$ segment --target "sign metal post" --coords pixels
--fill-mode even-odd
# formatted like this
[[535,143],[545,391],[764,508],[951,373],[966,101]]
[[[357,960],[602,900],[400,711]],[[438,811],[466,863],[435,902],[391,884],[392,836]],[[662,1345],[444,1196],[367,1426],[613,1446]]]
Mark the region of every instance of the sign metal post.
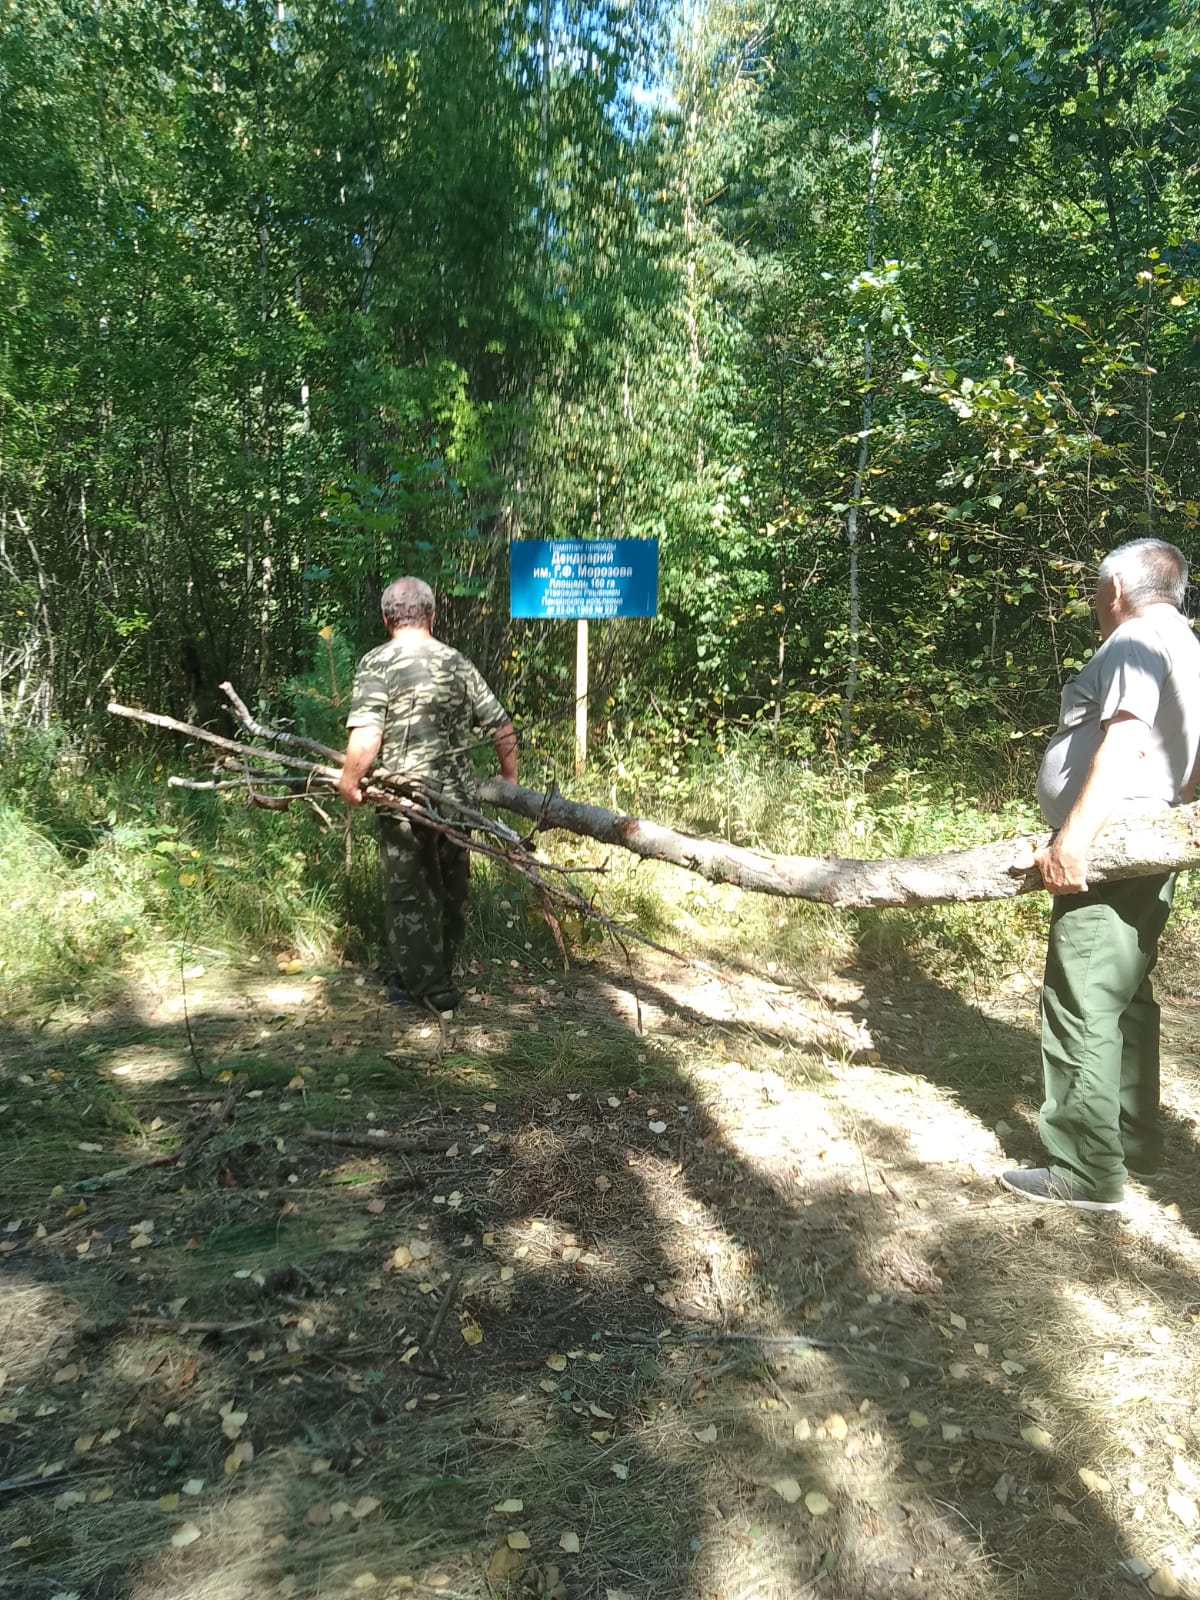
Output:
[[510,614],[512,618],[576,619],[575,770],[578,775],[585,771],[588,733],[589,637],[588,620],[655,616],[657,612],[658,539],[592,540],[516,540],[510,546]]

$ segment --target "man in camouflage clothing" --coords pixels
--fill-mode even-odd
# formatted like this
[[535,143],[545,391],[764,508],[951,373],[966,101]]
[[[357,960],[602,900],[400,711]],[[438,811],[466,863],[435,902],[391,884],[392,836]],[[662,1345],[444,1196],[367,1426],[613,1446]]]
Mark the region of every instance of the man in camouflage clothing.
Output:
[[[365,655],[357,668],[347,725],[351,733],[337,789],[349,807],[364,803],[362,782],[377,759],[381,770],[428,784],[454,801],[473,802],[475,780],[470,751],[478,729],[492,738],[503,778],[517,781],[516,737],[510,720],[477,669],[465,656],[431,636],[436,604],[432,589],[418,578],[406,577],[394,581],[384,592],[380,603],[389,641]],[[448,838],[384,810],[378,816],[385,914],[390,955],[395,970],[388,998],[429,1005],[440,1011],[453,1009],[462,998],[453,982],[453,969],[464,934],[470,853]]]

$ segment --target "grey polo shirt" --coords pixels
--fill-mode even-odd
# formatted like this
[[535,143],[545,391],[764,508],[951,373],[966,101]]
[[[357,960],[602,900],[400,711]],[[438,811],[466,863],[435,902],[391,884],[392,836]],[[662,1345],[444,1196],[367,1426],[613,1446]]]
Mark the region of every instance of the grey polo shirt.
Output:
[[1104,725],[1122,711],[1149,726],[1151,735],[1145,758],[1131,762],[1123,784],[1122,802],[1130,807],[1177,804],[1194,767],[1200,742],[1200,642],[1186,617],[1169,605],[1157,604],[1117,627],[1079,674],[1067,683],[1062,693],[1058,726],[1045,753],[1038,778],[1038,801],[1048,825],[1061,828],[1083,786],[1104,733]]

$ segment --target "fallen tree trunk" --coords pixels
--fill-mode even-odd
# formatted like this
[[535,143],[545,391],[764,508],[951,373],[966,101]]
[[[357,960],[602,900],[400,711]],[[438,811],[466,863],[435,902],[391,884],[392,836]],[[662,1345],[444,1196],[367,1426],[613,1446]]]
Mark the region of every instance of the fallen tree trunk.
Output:
[[[543,794],[495,777],[479,786],[479,799],[534,821],[540,830],[563,830],[623,848],[645,858],[664,860],[716,882],[733,884],[748,891],[813,901],[840,908],[897,907],[1003,899],[1042,889],[1041,876],[1032,865],[1032,853],[1048,841],[1049,833],[1021,835],[974,848],[929,855],[876,860],[767,855],[718,840],[681,833],[654,822],[571,801],[556,792]],[[1102,882],[1200,866],[1200,805],[1127,817],[1108,826],[1091,854],[1090,882]]]

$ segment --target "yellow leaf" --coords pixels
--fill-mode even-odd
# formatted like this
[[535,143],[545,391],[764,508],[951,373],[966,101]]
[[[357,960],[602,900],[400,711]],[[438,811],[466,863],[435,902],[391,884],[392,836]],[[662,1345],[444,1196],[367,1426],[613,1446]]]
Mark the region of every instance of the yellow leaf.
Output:
[[589,1405],[589,1410],[591,1415],[602,1420],[614,1420],[614,1414],[605,1410],[594,1402]]
[[487,1576],[493,1585],[500,1586],[519,1576],[523,1572],[525,1565],[524,1557],[517,1551],[511,1549],[506,1543],[502,1543],[493,1554],[488,1563]]
[[531,1548],[531,1543],[527,1534],[521,1530],[515,1530],[507,1534],[506,1541],[509,1548],[514,1551],[523,1551]]
[[552,1354],[546,1358],[546,1366],[552,1371],[561,1373],[567,1369],[567,1360],[566,1356],[559,1354]]
[[1176,1597],[1183,1595],[1183,1591],[1178,1581],[1169,1569],[1162,1567],[1153,1572],[1147,1581],[1147,1587],[1153,1595],[1161,1597]]
[[1089,1492],[1098,1493],[1106,1493],[1111,1491],[1111,1484],[1106,1478],[1089,1468],[1085,1467],[1079,1469],[1077,1474],[1080,1481]]
[[224,1415],[222,1423],[222,1432],[227,1439],[236,1440],[239,1436],[242,1428],[248,1419],[248,1414],[244,1412],[230,1411]]
[[825,1515],[831,1509],[831,1503],[825,1495],[817,1491],[812,1491],[805,1495],[804,1501],[806,1508],[812,1516],[817,1517]]
[[559,1546],[565,1553],[576,1554],[580,1552],[580,1542],[577,1533],[570,1531],[566,1531],[560,1537]]
[[515,1514],[524,1510],[523,1500],[518,1498],[510,1498],[497,1503],[492,1507],[493,1511],[502,1514]]
[[84,1454],[91,1450],[96,1441],[96,1435],[84,1435],[76,1438],[73,1446],[75,1453]]
[[180,1501],[180,1495],[177,1493],[167,1493],[160,1497],[157,1502],[160,1508],[166,1511],[172,1511],[178,1508]]
[[1030,1425],[1020,1430],[1020,1437],[1037,1450],[1045,1452],[1050,1450],[1053,1446],[1052,1436],[1044,1429],[1035,1425]]
[[351,1515],[354,1520],[361,1520],[370,1515],[379,1508],[381,1502],[378,1498],[368,1495],[363,1495],[351,1506]]
[[959,1330],[965,1330],[967,1326],[966,1319],[960,1315],[952,1312],[949,1317],[949,1321],[952,1326]]
[[773,1480],[770,1486],[776,1494],[790,1504],[796,1503],[802,1497],[802,1489],[796,1479],[789,1477]]
[[484,1331],[478,1322],[465,1313],[461,1319],[461,1335],[464,1342],[470,1346],[478,1345],[483,1341]]
[[326,625],[318,631],[318,637],[325,641],[329,641],[334,636],[334,628],[330,625]]
[[193,1543],[201,1537],[201,1531],[196,1524],[188,1522],[181,1525],[172,1536],[171,1543],[175,1548],[183,1548]]
[[102,1504],[106,1503],[113,1498],[114,1490],[112,1485],[105,1485],[93,1491],[92,1491],[88,1498],[90,1504]]
[[910,1427],[917,1429],[923,1429],[928,1426],[928,1417],[925,1413],[915,1410],[909,1412],[908,1419]]
[[828,1436],[836,1440],[844,1440],[848,1434],[848,1425],[845,1418],[839,1412],[827,1416],[823,1425],[824,1429]]
[[367,1572],[356,1577],[353,1581],[353,1587],[357,1590],[363,1591],[371,1589],[376,1586],[378,1581],[376,1577],[373,1573]]

